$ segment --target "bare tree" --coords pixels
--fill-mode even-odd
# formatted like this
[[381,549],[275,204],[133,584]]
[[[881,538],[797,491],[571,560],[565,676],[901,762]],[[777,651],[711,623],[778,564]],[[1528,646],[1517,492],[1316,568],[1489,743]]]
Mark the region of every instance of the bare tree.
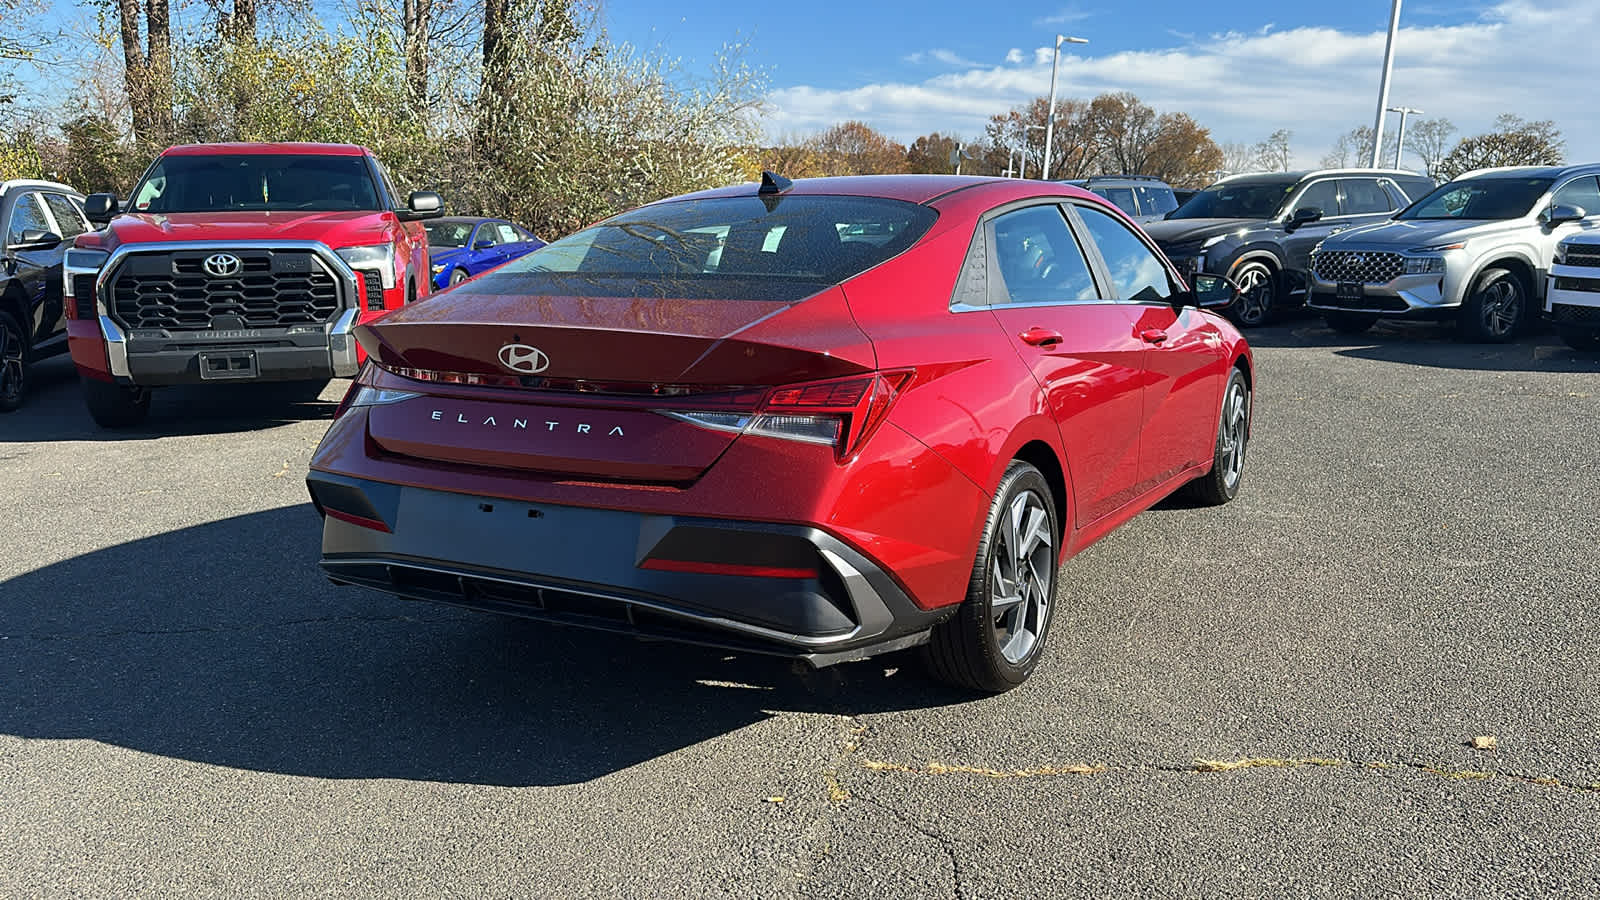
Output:
[[1290,143],[1293,132],[1287,129],[1279,129],[1255,146],[1256,156],[1256,163],[1260,168],[1270,171],[1288,171],[1293,161],[1293,155]]
[[1452,147],[1451,140],[1458,130],[1447,118],[1433,118],[1419,121],[1408,127],[1405,146],[1422,160],[1424,172],[1430,177],[1439,179],[1441,163],[1448,155]]
[[430,48],[432,40],[434,0],[403,0],[402,15],[402,47],[405,60],[407,91],[412,107],[418,114],[425,114],[429,93]]
[[1257,171],[1257,147],[1241,142],[1228,142],[1219,146],[1222,156],[1218,174],[1223,176],[1240,174]]
[[145,0],[143,9],[139,0],[116,0],[124,62],[124,75],[136,140],[148,150],[166,145],[172,130],[172,78],[173,74],[169,7],[168,0]]
[[[1332,149],[1320,160],[1323,168],[1365,167],[1371,161],[1373,137],[1373,128],[1363,125],[1352,129],[1338,137]],[[1387,167],[1395,159],[1398,145],[1398,131],[1388,131],[1385,136],[1384,147],[1379,159],[1379,167]]]

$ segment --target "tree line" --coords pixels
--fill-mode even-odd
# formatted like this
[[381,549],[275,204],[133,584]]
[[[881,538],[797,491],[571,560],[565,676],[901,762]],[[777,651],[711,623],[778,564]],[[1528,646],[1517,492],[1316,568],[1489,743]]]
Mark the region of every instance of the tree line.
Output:
[[[87,190],[127,190],[160,148],[183,142],[303,140],[358,143],[374,148],[402,189],[439,189],[452,212],[511,216],[546,237],[558,237],[623,208],[673,194],[752,179],[765,167],[792,176],[938,171],[1038,177],[1043,173],[1048,100],[1041,96],[990,117],[980,136],[926,133],[905,146],[858,120],[762,144],[766,76],[746,61],[743,45],[729,44],[707,66],[693,72],[663,52],[615,43],[604,31],[597,0],[355,0],[342,19],[314,17],[310,0],[82,0],[102,31],[72,45],[105,50],[80,60],[77,77],[59,108],[23,107],[9,72],[45,41],[16,29],[0,32],[0,177],[51,177]],[[1158,111],[1126,91],[1056,100],[1049,177],[1067,179],[1107,173],[1155,175],[1178,187],[1202,187],[1224,174],[1290,168],[1292,131],[1278,130],[1257,144],[1216,143],[1208,130],[1183,111]],[[1411,123],[1405,144],[1437,179],[1480,166],[1560,161],[1564,147],[1553,123],[1502,116],[1493,131],[1453,142],[1455,127],[1441,118]],[[1359,128],[1340,137],[1324,164],[1366,164],[1372,130]],[[36,0],[0,0],[0,13],[17,22]]]

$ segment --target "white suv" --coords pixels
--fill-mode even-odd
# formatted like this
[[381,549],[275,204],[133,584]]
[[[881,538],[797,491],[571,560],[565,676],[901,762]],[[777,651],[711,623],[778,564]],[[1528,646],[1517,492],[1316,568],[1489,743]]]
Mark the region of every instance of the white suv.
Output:
[[1600,227],[1600,164],[1558,167],[1521,167],[1475,171],[1441,186],[1385,222],[1347,230],[1326,238],[1313,254],[1310,306],[1322,310],[1331,328],[1348,333],[1364,331],[1380,318],[1429,318],[1453,320],[1466,340],[1508,342],[1537,314],[1556,245],[1571,234]]
[[1545,310],[1560,335],[1571,347],[1581,350],[1600,350],[1600,231],[1571,236],[1560,243],[1555,252],[1547,288]]

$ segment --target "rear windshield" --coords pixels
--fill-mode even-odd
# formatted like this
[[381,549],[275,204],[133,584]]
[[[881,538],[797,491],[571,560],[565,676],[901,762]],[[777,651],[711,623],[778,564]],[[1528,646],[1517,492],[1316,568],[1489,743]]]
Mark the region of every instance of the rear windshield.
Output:
[[1226,218],[1259,219],[1274,218],[1287,195],[1297,186],[1298,180],[1286,180],[1279,182],[1223,184],[1212,186],[1192,196],[1167,218],[1173,219]]
[[937,214],[927,207],[889,199],[842,196],[790,196],[764,199],[753,194],[749,196],[664,202],[631,211],[552,243],[457,290],[495,294],[642,296],[694,299],[743,299],[794,302],[900,254],[927,231]]
[[1451,219],[1501,220],[1521,218],[1531,212],[1534,205],[1551,187],[1554,179],[1517,177],[1479,177],[1442,185],[1395,217],[1404,220]]
[[200,156],[178,155],[159,158],[133,193],[129,207],[134,212],[158,214],[240,211],[350,211],[379,209],[378,192],[364,156],[267,154],[204,155]]

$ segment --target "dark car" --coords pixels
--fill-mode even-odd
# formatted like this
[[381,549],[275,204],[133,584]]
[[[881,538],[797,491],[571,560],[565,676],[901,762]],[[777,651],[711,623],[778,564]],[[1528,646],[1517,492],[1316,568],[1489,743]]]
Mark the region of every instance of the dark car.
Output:
[[0,412],[14,411],[23,404],[27,386],[27,373],[30,362],[67,351],[62,264],[67,244],[90,227],[82,207],[83,195],[64,185],[44,181],[16,180],[0,183],[0,282]]
[[1084,188],[1109,200],[1132,219],[1142,225],[1158,220],[1179,207],[1174,189],[1158,177],[1141,175],[1099,175],[1083,179],[1071,180],[1067,182]]
[[355,329],[369,358],[310,463],[309,490],[324,520],[321,567],[337,583],[564,624],[806,659],[817,666],[924,644],[933,675],[973,689],[1001,691],[1021,683],[1035,666],[1057,611],[1075,628],[1076,602],[1058,603],[1058,564],[1179,488],[1203,504],[1227,503],[1240,488],[1255,377],[1247,343],[1211,310],[1236,296],[1224,278],[1204,274],[1190,288],[1134,224],[1101,197],[1065,185],[1029,180],[909,175],[788,180],[767,174],[761,182],[659,201],[587,228],[421,304]]
[[1195,195],[1163,220],[1144,227],[1179,268],[1188,272],[1202,271],[1226,275],[1240,286],[1244,296],[1228,313],[1237,324],[1249,327],[1267,323],[1276,307],[1305,300],[1311,251],[1325,238],[1346,229],[1386,219],[1433,188],[1435,182],[1423,176],[1397,170],[1347,169],[1239,175],[1223,179]]
[[545,243],[523,228],[505,220],[485,218],[443,217],[429,223],[426,228],[432,266],[431,273],[435,287],[441,289],[460,282],[542,247]]

